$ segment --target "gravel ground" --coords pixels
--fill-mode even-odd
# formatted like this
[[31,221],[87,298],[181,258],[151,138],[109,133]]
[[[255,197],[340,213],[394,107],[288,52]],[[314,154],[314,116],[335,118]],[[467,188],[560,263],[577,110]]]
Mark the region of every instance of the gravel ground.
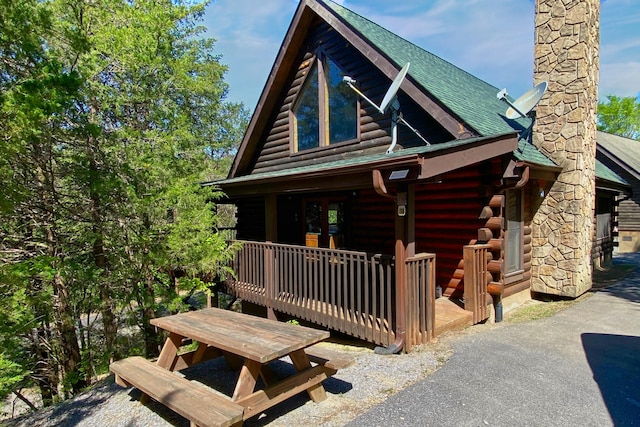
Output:
[[[335,351],[342,351],[355,356],[356,363],[351,367],[341,370],[333,377],[323,382],[329,398],[318,404],[311,402],[305,392],[245,422],[245,426],[287,426],[297,425],[342,426],[357,416],[401,390],[432,373],[447,360],[450,352],[446,340],[441,338],[437,343],[415,348],[411,354],[384,356],[376,355],[371,348],[343,343],[322,343]],[[188,421],[152,400],[146,407],[138,401],[140,394],[136,389],[124,389],[113,383],[113,378],[109,377],[106,381],[89,391],[59,405],[14,420],[3,420],[7,427],[78,426],[89,427],[98,426],[102,427],[115,426],[142,427],[189,426]],[[232,394],[237,374],[228,369],[223,359],[216,359],[182,371],[187,378],[195,379],[228,395]],[[277,374],[285,375],[294,369],[286,359],[272,364],[272,368]]]

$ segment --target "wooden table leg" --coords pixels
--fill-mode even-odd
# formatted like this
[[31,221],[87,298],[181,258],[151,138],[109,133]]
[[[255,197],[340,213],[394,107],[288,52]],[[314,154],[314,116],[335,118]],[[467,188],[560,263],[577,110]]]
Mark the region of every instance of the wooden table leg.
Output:
[[208,345],[205,343],[199,343],[197,348],[194,353],[191,360],[191,364],[194,365],[202,361],[204,361],[203,360],[208,349]]
[[261,370],[262,364],[258,362],[248,359],[246,359],[241,369],[237,384],[232,397],[232,402],[252,394],[255,389],[256,382]]
[[[306,353],[301,349],[289,354],[290,357],[295,368],[300,372],[311,367],[310,361]],[[326,391],[321,383],[306,390],[313,402],[321,402],[327,398]]]
[[279,379],[278,377],[268,364],[264,364],[261,368],[260,375],[264,383],[266,388],[273,384],[277,383]]
[[173,371],[177,360],[177,353],[180,346],[184,337],[175,333],[171,332],[164,345],[157,361],[158,365],[168,370]]

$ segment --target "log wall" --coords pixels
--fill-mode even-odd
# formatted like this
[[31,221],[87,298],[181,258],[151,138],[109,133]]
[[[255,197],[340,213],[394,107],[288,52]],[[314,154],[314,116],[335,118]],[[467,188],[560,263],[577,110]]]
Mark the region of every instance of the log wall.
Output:
[[[344,39],[325,23],[321,22],[313,25],[308,34],[306,44],[307,50],[302,53],[298,61],[298,67],[292,71],[288,88],[281,96],[281,105],[274,115],[262,138],[262,145],[256,152],[252,173],[268,172],[293,167],[319,163],[384,151],[391,143],[390,131],[391,123],[390,114],[382,115],[364,100],[360,101],[360,140],[353,144],[338,144],[334,147],[293,154],[291,148],[290,112],[319,51],[328,56],[341,67],[345,74],[357,80],[357,87],[376,103],[381,101],[391,81]],[[400,91],[399,98],[404,118],[432,143],[444,142],[452,139],[451,135],[431,117],[427,115],[409,98]],[[414,146],[424,144],[405,126],[399,126],[399,143],[404,146]]]

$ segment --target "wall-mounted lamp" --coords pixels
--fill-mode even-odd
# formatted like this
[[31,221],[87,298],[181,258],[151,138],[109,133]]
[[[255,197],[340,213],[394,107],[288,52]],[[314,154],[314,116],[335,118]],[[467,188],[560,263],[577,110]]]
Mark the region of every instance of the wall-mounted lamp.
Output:
[[396,205],[397,203],[397,212],[398,216],[402,217],[406,216],[407,210],[407,193],[403,192],[397,194]]

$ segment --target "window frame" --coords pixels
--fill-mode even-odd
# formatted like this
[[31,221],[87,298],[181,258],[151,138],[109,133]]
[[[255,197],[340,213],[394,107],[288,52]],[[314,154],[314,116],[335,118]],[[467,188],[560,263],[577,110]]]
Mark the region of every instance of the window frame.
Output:
[[[521,189],[511,189],[506,191],[505,216],[505,236],[504,240],[505,246],[505,264],[504,278],[505,284],[507,284],[523,280],[524,276],[524,191]],[[510,250],[509,245],[513,244],[512,235],[509,225],[509,221],[518,223],[517,236],[514,237],[518,245],[518,263],[509,271],[509,254]],[[515,219],[511,219],[512,214],[509,209],[510,201],[515,196],[519,201],[519,209]]]
[[[358,143],[361,139],[361,132],[360,123],[361,117],[360,110],[361,106],[359,97],[354,92],[356,116],[355,131],[355,138],[347,140],[331,143],[330,140],[330,122],[329,100],[328,65],[330,61],[344,73],[343,68],[333,59],[323,51],[318,51],[313,57],[307,60],[308,64],[308,72],[289,110],[290,148],[290,154],[293,156],[306,154],[351,144]],[[301,150],[298,149],[298,126],[296,113],[301,101],[304,97],[304,91],[308,88],[309,80],[313,74],[314,66],[317,70],[318,86],[318,112],[319,116],[318,121],[319,125],[318,146],[312,148]]]

